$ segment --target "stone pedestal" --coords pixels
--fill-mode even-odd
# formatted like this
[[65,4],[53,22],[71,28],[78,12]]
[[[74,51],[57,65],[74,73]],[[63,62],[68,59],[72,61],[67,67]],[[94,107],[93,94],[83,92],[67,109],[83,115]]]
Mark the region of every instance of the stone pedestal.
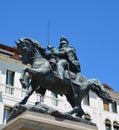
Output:
[[27,111],[23,113],[14,119],[7,123],[7,125],[1,130],[98,130],[96,126],[87,124],[82,122],[72,121],[56,117],[50,116],[51,115],[35,112],[34,112]]

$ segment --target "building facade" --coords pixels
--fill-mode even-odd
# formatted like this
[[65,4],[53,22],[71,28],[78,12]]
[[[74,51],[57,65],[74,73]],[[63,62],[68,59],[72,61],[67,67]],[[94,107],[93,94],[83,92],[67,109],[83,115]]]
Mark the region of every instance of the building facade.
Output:
[[[19,55],[15,47],[11,47],[0,44],[0,127],[4,126],[5,125],[11,108],[17,103],[21,101],[25,94],[25,89],[22,89],[22,87],[19,81],[19,80],[23,67],[25,67],[22,63]],[[112,88],[111,88],[106,84],[104,84],[105,88],[110,94],[113,98],[115,102],[113,103],[109,103],[105,102],[94,93],[91,90],[89,93],[83,100],[82,102],[82,106],[86,114],[82,117],[96,124],[99,130],[119,130],[119,94],[118,92],[114,92]],[[53,107],[61,111],[67,111],[71,109],[71,107],[64,96],[61,96],[56,94],[49,91],[47,91],[45,96],[43,97],[39,94],[33,93],[33,94],[29,99],[26,105],[29,106],[34,105],[35,102],[41,102]]]

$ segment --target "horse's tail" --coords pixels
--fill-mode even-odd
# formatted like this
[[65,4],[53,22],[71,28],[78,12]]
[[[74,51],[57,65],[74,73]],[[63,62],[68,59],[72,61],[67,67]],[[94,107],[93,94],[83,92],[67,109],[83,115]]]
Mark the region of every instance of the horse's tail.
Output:
[[105,92],[100,92],[99,95],[102,99],[103,97],[103,101],[104,100],[111,103],[113,102],[113,100],[109,93],[108,94],[105,90]]
[[112,103],[113,101],[113,100],[109,93],[105,90],[103,85],[99,80],[95,79],[88,80],[90,81],[88,82],[92,83],[91,88],[92,91],[96,93],[99,97],[108,102]]

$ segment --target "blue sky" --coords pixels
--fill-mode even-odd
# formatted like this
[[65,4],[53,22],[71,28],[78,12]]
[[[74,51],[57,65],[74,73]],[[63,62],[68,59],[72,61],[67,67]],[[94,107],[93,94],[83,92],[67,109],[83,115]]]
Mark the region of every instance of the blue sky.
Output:
[[66,37],[69,41],[70,46],[73,46],[76,50],[79,61],[80,60],[82,72],[80,72],[88,78],[98,78],[101,82],[106,83],[115,90],[119,92],[119,57],[118,59],[119,53],[119,0],[1,0],[0,3],[0,43],[10,46],[15,46],[14,41],[20,38],[25,37],[29,37],[39,41],[45,48],[48,43],[48,20],[49,22],[49,43],[57,48],[59,45],[59,40],[62,35]]

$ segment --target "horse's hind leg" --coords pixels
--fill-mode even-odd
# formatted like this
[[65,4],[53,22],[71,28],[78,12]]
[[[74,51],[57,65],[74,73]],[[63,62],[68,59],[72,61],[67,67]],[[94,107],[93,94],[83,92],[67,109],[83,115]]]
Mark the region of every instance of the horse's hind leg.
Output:
[[66,113],[71,115],[75,114],[75,116],[81,117],[85,114],[82,108],[81,109],[81,105],[75,107],[70,111]]
[[81,101],[79,101],[79,99],[77,95],[73,96],[66,95],[68,101],[71,105],[73,109],[66,113],[71,115],[75,114],[77,116],[82,117],[84,114],[84,112],[81,106]]
[[76,114],[76,116],[81,117],[85,114],[85,113],[82,108],[81,105],[80,103],[77,111]]

